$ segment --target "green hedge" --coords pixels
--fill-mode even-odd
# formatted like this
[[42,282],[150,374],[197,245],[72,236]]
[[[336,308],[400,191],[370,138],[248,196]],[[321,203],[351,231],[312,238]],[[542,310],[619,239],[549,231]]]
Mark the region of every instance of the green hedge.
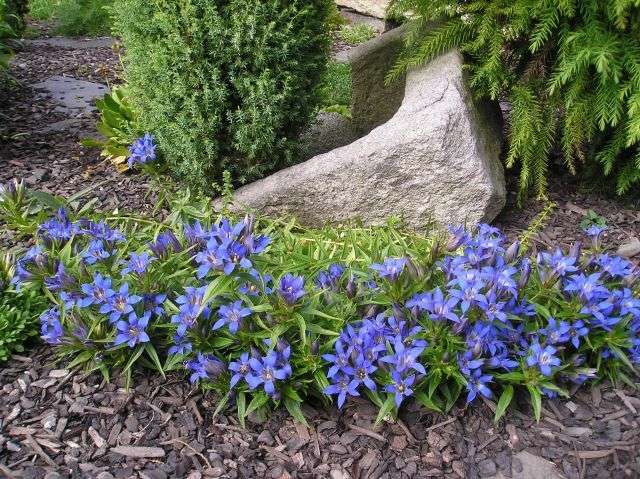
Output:
[[468,55],[471,83],[479,95],[496,99],[508,99],[512,106],[509,122],[509,148],[506,164],[520,166],[521,194],[531,187],[544,197],[549,171],[549,164],[554,153],[559,152],[568,170],[576,173],[585,162],[588,170],[598,171],[598,181],[602,181],[599,170],[614,180],[618,194],[624,194],[640,182],[640,2],[636,0],[482,0],[464,1],[434,0],[395,0],[392,5],[394,12],[414,12],[413,30],[408,39],[408,50],[390,77],[402,73],[407,67],[424,62],[452,48],[459,48]]
[[238,181],[249,181],[292,163],[296,158],[298,136],[312,118],[318,99],[318,84],[326,66],[330,43],[326,25],[332,1],[328,0],[300,1],[271,0],[258,2],[243,0],[220,1],[190,0],[179,2],[172,0],[117,0],[114,7],[119,20],[114,27],[125,45],[125,73],[133,100],[140,113],[142,127],[153,134],[170,169],[174,175],[202,188],[209,188],[212,181],[220,180],[223,170],[228,169]]

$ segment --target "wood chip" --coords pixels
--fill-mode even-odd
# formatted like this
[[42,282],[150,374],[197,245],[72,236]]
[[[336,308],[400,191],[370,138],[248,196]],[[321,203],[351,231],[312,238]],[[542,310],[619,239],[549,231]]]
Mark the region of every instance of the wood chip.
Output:
[[96,446],[96,447],[100,448],[106,445],[106,440],[100,436],[100,435],[96,429],[91,426],[90,426],[87,431],[89,435],[93,441]]
[[68,375],[70,371],[67,369],[54,369],[49,372],[49,377],[58,379],[63,378]]
[[351,424],[349,428],[356,433],[361,435],[365,435],[375,439],[382,442],[387,442],[386,438],[378,433],[375,432],[366,428]]
[[300,439],[308,441],[311,439],[308,428],[304,424],[296,422],[295,425],[297,433]]
[[34,452],[43,459],[46,463],[54,468],[58,466],[44,451],[35,439],[30,435],[28,435],[25,443],[34,450]]
[[635,415],[639,414],[638,413],[636,409],[633,405],[629,400],[629,398],[625,395],[623,391],[617,389],[613,391],[622,401],[629,410]]
[[584,451],[577,451],[570,453],[577,457],[583,459],[594,459],[606,457],[614,453],[615,449],[610,449],[606,450]]
[[446,420],[431,426],[425,429],[425,433],[439,428],[449,424],[453,422],[457,419],[456,417],[452,417],[452,418]]
[[164,449],[157,447],[129,446],[119,446],[117,447],[112,447],[110,451],[129,457],[140,458],[160,458],[165,456],[165,452]]

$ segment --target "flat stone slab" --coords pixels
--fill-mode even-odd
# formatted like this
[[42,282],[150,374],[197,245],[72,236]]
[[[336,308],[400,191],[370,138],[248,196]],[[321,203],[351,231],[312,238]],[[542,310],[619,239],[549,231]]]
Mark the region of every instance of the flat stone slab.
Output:
[[102,37],[86,39],[61,37],[53,37],[49,38],[26,40],[23,41],[24,45],[37,47],[42,46],[48,46],[57,48],[72,49],[82,49],[105,48],[111,47],[116,41],[116,39],[112,37]]
[[95,101],[105,95],[109,90],[107,86],[99,83],[90,82],[69,77],[59,76],[53,76],[40,83],[33,84],[32,88],[43,91],[42,96],[50,98],[59,104],[57,110],[72,115],[77,115],[83,113],[89,113],[95,110]]
[[[512,463],[511,479],[565,479],[565,476],[561,474],[553,463],[526,451],[521,451],[513,456]],[[487,479],[509,479],[499,471],[497,474]]]

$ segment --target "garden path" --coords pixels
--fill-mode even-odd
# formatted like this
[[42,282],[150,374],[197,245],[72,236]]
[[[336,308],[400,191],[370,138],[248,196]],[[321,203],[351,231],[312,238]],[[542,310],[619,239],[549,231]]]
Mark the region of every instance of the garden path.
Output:
[[[402,421],[373,430],[375,411],[367,401],[352,401],[341,411],[312,404],[303,407],[310,427],[296,424],[282,411],[266,422],[251,416],[246,429],[240,428],[232,411],[214,417],[215,397],[192,388],[182,377],[170,375],[167,379],[137,375],[134,389],[127,393],[118,379],[104,385],[97,376],[57,368],[47,348],[35,349],[28,357],[16,356],[0,370],[0,476],[27,478],[95,477],[100,478],[230,477],[264,477],[276,479],[324,477],[339,478],[486,477],[595,477],[640,477],[640,393],[613,389],[607,384],[579,392],[571,400],[557,399],[543,403],[543,421],[536,423],[526,400],[518,398],[517,407],[495,426],[492,420],[493,403],[487,400],[467,409],[461,401],[449,414],[430,413],[410,406],[402,415]],[[30,42],[14,59],[11,70],[19,83],[12,91],[0,93],[3,106],[0,141],[0,182],[13,177],[25,177],[31,186],[65,196],[92,186],[101,207],[143,210],[149,207],[142,177],[119,175],[93,151],[79,146],[78,139],[94,133],[95,113],[72,116],[56,111],[56,103],[38,95],[30,86],[56,74],[110,85],[118,80],[118,57],[107,45],[90,48]],[[595,208],[613,226],[607,240],[612,249],[638,234],[640,214],[597,195],[588,195],[567,184],[553,183],[551,197],[560,204],[537,241],[582,239],[577,224],[586,209]],[[508,210],[498,221],[513,237],[521,232],[544,204],[531,201],[524,210]],[[68,126],[51,130],[52,123],[66,121]]]

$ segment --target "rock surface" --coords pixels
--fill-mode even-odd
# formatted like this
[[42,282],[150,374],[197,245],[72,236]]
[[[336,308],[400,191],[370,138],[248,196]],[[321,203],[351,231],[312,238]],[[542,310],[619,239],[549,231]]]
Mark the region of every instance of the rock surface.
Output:
[[351,8],[359,12],[379,18],[385,18],[386,10],[391,0],[337,0],[336,3],[340,6]]
[[108,87],[102,84],[81,80],[74,78],[57,75],[51,77],[40,83],[33,84],[31,87],[37,90],[43,90],[45,95],[51,98],[59,104],[58,111],[74,115],[84,113],[89,113],[95,110],[94,102],[103,96],[109,91]]
[[526,451],[521,451],[513,456],[512,461],[512,466],[511,475],[505,476],[501,471],[491,477],[491,479],[507,479],[508,476],[514,479],[564,479],[564,476],[561,474],[553,463]]
[[405,98],[393,118],[353,143],[318,156],[239,189],[234,198],[235,207],[255,209],[267,215],[291,214],[305,225],[319,225],[359,219],[368,224],[380,224],[390,216],[401,216],[411,229],[422,230],[433,220],[442,225],[454,223],[475,223],[492,220],[504,206],[506,193],[502,166],[499,158],[500,134],[496,111],[474,102],[463,78],[461,55],[452,51],[407,75]]

